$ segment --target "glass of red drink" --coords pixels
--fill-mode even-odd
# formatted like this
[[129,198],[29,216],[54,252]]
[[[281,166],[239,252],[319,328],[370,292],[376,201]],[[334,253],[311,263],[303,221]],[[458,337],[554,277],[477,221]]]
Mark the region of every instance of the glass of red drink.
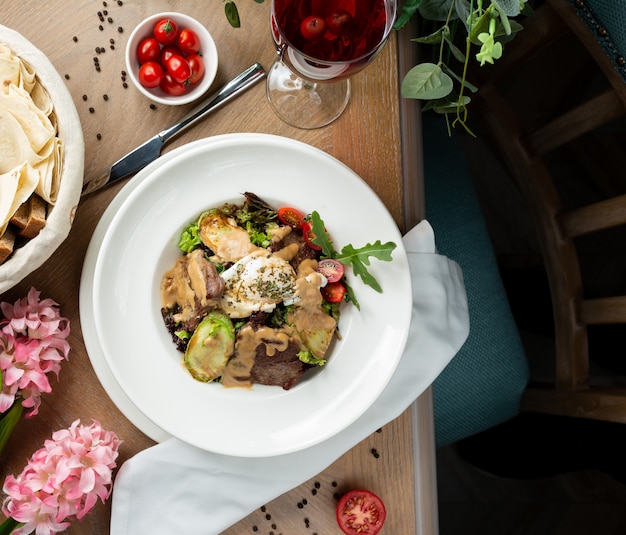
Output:
[[272,66],[267,78],[267,90],[268,98],[274,110],[284,121],[293,126],[310,129],[327,125],[341,115],[348,103],[350,94],[350,77],[369,64],[383,47],[391,31],[395,19],[397,6],[396,0],[272,0],[271,21],[271,32],[277,48],[278,58]]

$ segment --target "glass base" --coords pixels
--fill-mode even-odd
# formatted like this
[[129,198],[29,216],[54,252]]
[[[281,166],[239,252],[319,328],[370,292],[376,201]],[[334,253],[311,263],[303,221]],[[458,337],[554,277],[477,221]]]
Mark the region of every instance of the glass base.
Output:
[[283,62],[277,59],[272,66],[267,77],[267,94],[269,102],[277,115],[284,121],[294,127],[305,129],[312,129],[322,127],[330,123],[340,116],[348,104],[350,95],[350,84],[348,79],[333,82],[313,83],[302,79]]

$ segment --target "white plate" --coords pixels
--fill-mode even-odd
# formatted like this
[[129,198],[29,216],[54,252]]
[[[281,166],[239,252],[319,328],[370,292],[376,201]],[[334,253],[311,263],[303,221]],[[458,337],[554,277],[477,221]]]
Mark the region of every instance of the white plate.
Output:
[[[354,422],[379,396],[394,372],[405,346],[411,317],[411,286],[409,269],[399,230],[381,201],[355,173],[329,155],[307,145],[284,138],[260,134],[233,134],[204,139],[181,147],[147,167],[134,178],[106,212],[89,247],[81,285],[81,322],[92,312],[84,337],[90,356],[102,356],[108,370],[99,362],[99,377],[111,373],[117,384],[105,388],[131,421],[141,420],[152,437],[156,429],[211,452],[244,457],[266,457],[301,450],[327,439]],[[229,388],[195,381],[181,365],[181,355],[177,352],[161,319],[159,287],[162,274],[171,267],[180,253],[176,246],[181,230],[204,210],[228,201],[242,202],[242,192],[251,191],[277,207],[288,204],[307,212],[318,210],[338,247],[350,243],[357,247],[376,240],[396,242],[392,263],[373,260],[369,269],[384,287],[381,295],[352,277],[351,281],[362,310],[343,304],[339,327],[342,338],[334,343],[326,366],[306,374],[290,391],[256,384],[252,389]]]

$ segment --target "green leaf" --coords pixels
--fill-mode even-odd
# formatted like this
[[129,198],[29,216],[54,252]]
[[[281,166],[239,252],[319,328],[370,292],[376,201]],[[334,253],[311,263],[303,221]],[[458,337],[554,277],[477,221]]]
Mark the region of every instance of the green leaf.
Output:
[[401,93],[404,98],[409,98],[429,100],[445,97],[446,95],[450,94],[453,88],[453,81],[438,65],[430,63],[422,63],[412,68],[406,75],[401,84]]
[[315,237],[312,240],[312,242],[322,248],[322,254],[327,257],[333,258],[336,253],[331,239],[327,232],[324,224],[318,212],[313,211],[311,215],[312,231]]
[[[431,108],[437,113],[443,114],[448,113],[456,113],[458,109],[459,105],[459,98],[452,100],[443,99],[442,101],[437,101],[433,102]],[[466,106],[471,102],[471,97],[464,95],[462,99],[461,107]]]
[[316,358],[309,350],[304,350],[297,353],[299,360],[307,364],[322,366],[325,365],[326,361],[325,359]]
[[382,288],[374,276],[369,273],[366,267],[370,265],[370,256],[382,261],[391,261],[392,257],[391,253],[396,247],[396,243],[388,242],[383,245],[379,239],[373,244],[366,244],[366,246],[356,249],[350,244],[343,247],[340,254],[335,257],[343,264],[351,265],[355,275],[359,276],[365,284],[371,287],[381,294]]
[[24,523],[19,522],[11,517],[9,517],[5,520],[4,520],[0,526],[0,535],[8,535],[12,534],[15,530],[24,525]]
[[394,25],[394,29],[398,30],[399,29],[406,25],[413,16],[417,11],[422,1],[423,0],[406,0],[402,7]]
[[449,33],[449,28],[444,25],[435,32],[428,35],[411,39],[414,42],[425,44],[432,44],[432,45],[441,43]]
[[465,54],[456,46],[452,40],[447,37],[446,38],[446,42],[453,55],[459,62],[464,64],[465,62]]
[[[424,19],[436,21],[444,21],[448,20],[448,16],[450,11],[450,7],[453,0],[423,0],[420,6],[420,14]],[[452,19],[456,17],[455,13],[451,18]]]
[[225,5],[225,14],[228,21],[233,28],[240,28],[240,19],[238,11],[236,4],[232,1],[228,1]]
[[4,413],[0,422],[0,454],[2,453],[8,441],[13,430],[20,419],[23,412],[23,406],[17,399],[7,413]]

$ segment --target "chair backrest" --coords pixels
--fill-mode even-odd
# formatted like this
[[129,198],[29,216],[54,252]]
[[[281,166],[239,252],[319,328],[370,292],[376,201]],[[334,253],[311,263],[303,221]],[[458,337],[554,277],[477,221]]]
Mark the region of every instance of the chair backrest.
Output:
[[[603,324],[626,324],[626,295],[595,295],[586,288],[578,248],[594,237],[607,241],[607,229],[626,225],[626,170],[611,174],[604,169],[604,154],[626,149],[626,132],[617,130],[617,120],[626,114],[626,62],[622,53],[626,44],[626,2],[610,0],[545,0],[534,13],[523,21],[524,30],[506,45],[503,58],[492,68],[480,72],[479,91],[472,105],[515,181],[533,221],[550,287],[555,329],[555,376],[553,384],[531,384],[525,392],[521,409],[626,423],[626,388],[595,385],[590,373],[589,326]],[[588,204],[572,204],[572,184],[552,172],[554,161],[576,154],[589,162],[586,174],[594,187],[594,198],[587,198]],[[521,93],[514,79],[521,76],[533,80],[534,90]],[[606,132],[619,142],[613,146],[604,141]],[[623,248],[624,233],[620,242],[614,246]]]

